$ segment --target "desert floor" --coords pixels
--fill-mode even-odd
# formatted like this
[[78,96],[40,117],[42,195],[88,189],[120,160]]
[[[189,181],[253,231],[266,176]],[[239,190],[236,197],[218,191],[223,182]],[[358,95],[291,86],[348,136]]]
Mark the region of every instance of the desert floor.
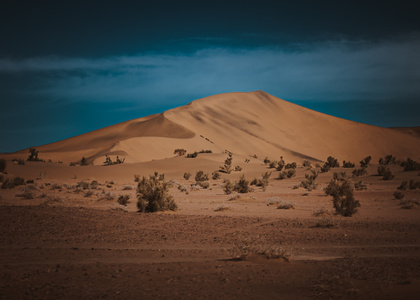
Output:
[[[110,166],[70,166],[58,163],[28,162],[24,165],[17,165],[8,160],[6,177],[20,176],[35,183],[0,191],[0,299],[108,298],[113,299],[198,299],[206,298],[248,299],[417,299],[420,292],[420,189],[401,191],[406,196],[400,201],[392,196],[403,180],[420,181],[419,171],[404,172],[400,166],[390,166],[395,178],[386,182],[376,175],[377,165],[369,166],[367,175],[352,180],[362,180],[368,186],[366,191],[355,191],[355,197],[362,203],[358,213],[351,217],[343,217],[334,214],[331,197],[322,192],[336,171],[350,174],[353,169],[337,168],[319,175],[317,190],[292,189],[302,181],[308,169],[298,165],[296,178],[277,180],[278,172],[271,170],[260,160],[235,157],[236,161],[241,161],[242,171],[222,175],[221,179],[209,181],[209,189],[192,188],[196,171],[202,170],[210,174],[222,164],[225,154],[202,154],[194,160],[180,157],[145,163]],[[172,184],[170,190],[179,208],[178,212],[152,213],[138,213],[136,207],[136,185],[134,175],[148,176],[155,171],[165,174],[165,180]],[[252,194],[226,195],[223,191],[223,179],[237,180],[242,173],[250,180],[268,171],[273,171],[267,191],[255,186]],[[120,195],[131,195],[130,203],[121,206],[117,201]],[[95,180],[99,184],[84,190],[77,186],[81,181],[91,183]],[[292,203],[295,209],[276,209],[280,202]],[[189,181],[183,178],[184,171],[193,173]],[[270,259],[260,253],[264,251],[273,253]],[[24,198],[25,193],[32,193],[33,199]]]

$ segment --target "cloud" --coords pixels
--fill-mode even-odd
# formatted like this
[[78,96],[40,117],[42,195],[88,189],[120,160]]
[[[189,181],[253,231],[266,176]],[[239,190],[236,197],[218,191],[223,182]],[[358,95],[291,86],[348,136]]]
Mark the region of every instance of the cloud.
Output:
[[23,74],[30,77],[36,73],[36,84],[31,85],[26,92],[65,100],[112,101],[138,102],[145,101],[171,101],[171,99],[183,97],[187,100],[224,92],[260,90],[264,90],[281,98],[292,100],[335,101],[362,100],[418,99],[420,95],[420,42],[419,35],[405,39],[376,42],[358,41],[360,42],[334,41],[289,47],[243,49],[225,48],[214,48],[204,49],[188,55],[178,54],[142,54],[134,56],[122,56],[93,59],[48,57],[26,59],[22,60],[0,59],[0,75]]

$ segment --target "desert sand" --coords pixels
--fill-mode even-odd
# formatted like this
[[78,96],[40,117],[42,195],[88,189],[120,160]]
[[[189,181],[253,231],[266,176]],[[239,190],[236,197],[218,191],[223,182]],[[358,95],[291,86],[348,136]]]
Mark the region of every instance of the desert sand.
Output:
[[[258,91],[250,93],[234,93],[218,95],[194,101],[188,105],[156,115],[129,121],[55,143],[36,147],[43,162],[26,161],[23,166],[11,160],[28,158],[28,149],[0,156],[8,162],[3,179],[22,176],[28,184],[0,190],[0,262],[1,266],[0,297],[4,299],[73,299],[77,297],[85,299],[107,298],[114,299],[267,299],[417,299],[420,291],[420,188],[397,190],[403,181],[420,182],[419,171],[406,171],[398,164],[387,165],[395,178],[385,181],[377,172],[379,158],[391,154],[402,161],[409,157],[420,162],[420,139],[417,128],[388,129],[344,120],[313,111]],[[139,213],[137,209],[135,175],[148,176],[155,172],[163,174],[179,210],[173,212]],[[361,203],[357,213],[350,217],[335,214],[331,197],[323,192],[335,172],[345,172],[352,183],[362,181],[367,189],[354,191],[354,197]],[[249,180],[260,177],[266,172],[272,172],[267,188],[252,186],[253,192],[224,194],[224,179],[237,180],[243,175]],[[320,167],[330,155],[338,159],[356,163],[354,168],[339,167],[318,175],[316,189],[308,190],[298,186],[311,171],[320,172]],[[296,177],[279,180],[277,171],[264,162],[264,157],[278,161],[281,155],[287,163],[297,162]],[[211,179],[211,174],[222,166],[227,156],[227,151],[233,152],[233,165],[242,169],[228,174],[220,172],[220,179]],[[373,157],[365,175],[353,178],[352,171],[359,168],[359,161],[369,155]],[[209,188],[195,186],[195,175],[200,169],[209,175]],[[179,147],[189,152],[211,150],[194,158],[173,155]],[[125,158],[124,164],[104,166],[105,156]],[[70,166],[70,162],[80,162],[81,157],[87,157],[89,166]],[[123,195],[131,196],[129,202],[123,206],[116,200]],[[401,200],[394,197],[396,190],[405,195]],[[277,209],[281,204],[290,204],[291,209]],[[186,172],[193,174],[188,180],[183,177]],[[311,164],[302,166],[305,159]]]

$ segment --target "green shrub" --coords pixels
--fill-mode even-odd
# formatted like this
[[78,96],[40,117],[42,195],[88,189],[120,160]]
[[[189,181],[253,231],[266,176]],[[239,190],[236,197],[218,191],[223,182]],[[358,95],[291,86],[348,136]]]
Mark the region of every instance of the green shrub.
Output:
[[394,178],[394,176],[389,168],[384,166],[385,165],[382,165],[378,166],[378,174],[379,176],[383,176],[383,180],[390,180]]
[[127,205],[129,203],[130,195],[120,195],[117,201],[120,205]]
[[197,172],[195,176],[195,181],[198,182],[208,181],[209,179],[208,174],[205,173],[201,170],[197,171]]
[[328,186],[324,190],[326,194],[333,197],[333,206],[335,209],[337,214],[344,216],[351,216],[357,212],[357,207],[360,207],[360,202],[354,199],[353,190],[351,182],[347,180],[341,183],[341,184],[336,181],[331,180]]
[[184,173],[183,177],[185,178],[183,179],[189,180],[190,176],[191,178],[191,173],[190,172],[185,172],[187,173]]
[[343,163],[343,167],[346,168],[354,168],[355,166],[355,164],[350,162],[346,162],[344,159]]
[[170,210],[174,211],[177,210],[177,206],[173,198],[168,191],[168,184],[163,181],[159,181],[156,176],[151,176],[148,178],[144,177],[139,181],[137,189],[137,199],[138,197],[137,205],[139,212],[152,212]]
[[370,165],[370,162],[372,158],[371,156],[368,156],[366,157],[360,161],[360,164],[361,168],[365,168]]
[[3,189],[7,189],[5,188],[11,189],[17,186],[24,185],[25,185],[25,181],[23,178],[19,177],[16,177],[12,178],[7,178],[3,181],[2,188]]
[[0,172],[4,172],[6,168],[7,164],[5,159],[0,159]]

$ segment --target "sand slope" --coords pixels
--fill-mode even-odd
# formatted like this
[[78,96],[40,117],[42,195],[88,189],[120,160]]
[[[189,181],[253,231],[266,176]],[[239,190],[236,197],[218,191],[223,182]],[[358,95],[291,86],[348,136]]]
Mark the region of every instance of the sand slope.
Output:
[[[293,160],[301,162],[304,158],[323,161],[330,155],[342,160],[357,161],[370,154],[375,160],[389,153],[401,158],[408,156],[418,160],[420,151],[420,137],[404,131],[373,126],[350,121],[323,114],[291,103],[268,94],[262,91],[244,93],[227,93],[196,100],[189,104],[159,114],[122,123],[58,142],[38,147],[41,158],[66,162],[79,161],[83,155],[96,165],[103,163],[105,155],[125,157],[127,163],[141,162],[161,159],[174,156],[174,149],[183,148],[190,152],[199,151],[203,149],[219,153],[225,150],[242,155],[256,155],[261,159],[267,156],[272,159],[278,159],[281,155],[287,160]],[[23,150],[13,155],[21,155],[27,158],[27,150]]]

